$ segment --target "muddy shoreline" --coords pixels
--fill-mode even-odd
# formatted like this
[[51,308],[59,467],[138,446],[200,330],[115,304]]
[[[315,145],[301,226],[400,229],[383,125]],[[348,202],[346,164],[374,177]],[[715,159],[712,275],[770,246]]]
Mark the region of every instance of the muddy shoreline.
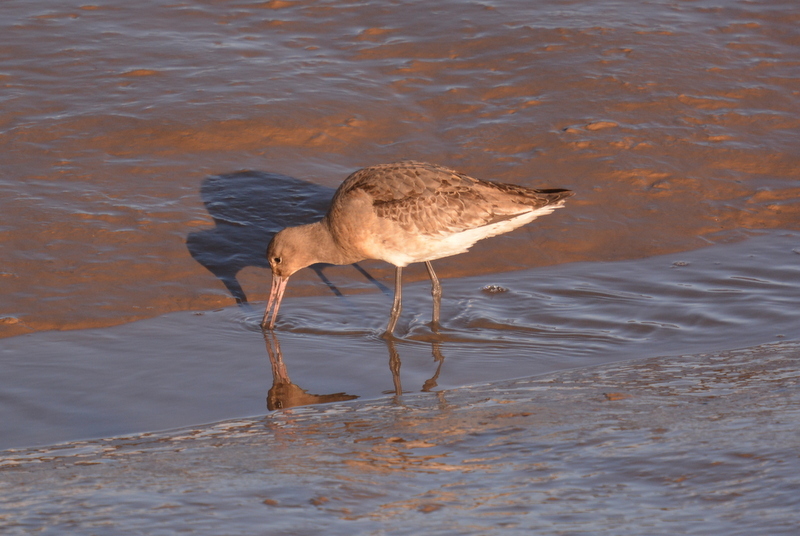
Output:
[[[38,0],[8,4],[1,24],[0,47],[7,52],[0,76],[7,95],[0,124],[0,150],[5,155],[0,185],[0,285],[0,336],[114,325],[180,310],[211,310],[241,298],[218,273],[236,273],[238,287],[253,303],[264,299],[268,282],[259,251],[275,229],[292,223],[301,215],[285,208],[304,205],[303,218],[316,219],[324,208],[318,195],[361,166],[407,158],[441,163],[477,177],[540,187],[568,187],[578,192],[566,209],[515,233],[481,244],[468,254],[438,263],[443,278],[574,262],[614,261],[687,250],[739,238],[755,229],[797,229],[799,176],[796,26],[800,13],[792,2],[731,3],[655,1],[606,5],[511,2],[503,5],[445,2],[431,7],[408,1],[391,8],[370,1],[357,7],[295,2],[245,2],[232,6],[202,1],[179,4],[109,2],[102,5]],[[296,295],[325,294],[330,291],[308,270],[289,291]],[[243,220],[223,221],[217,216],[244,200],[251,202]],[[388,267],[378,264],[364,267],[378,280],[389,284]],[[358,279],[344,271],[337,284],[359,286]],[[212,235],[226,240],[198,244],[193,238]],[[251,181],[236,180],[240,170],[252,170]]]

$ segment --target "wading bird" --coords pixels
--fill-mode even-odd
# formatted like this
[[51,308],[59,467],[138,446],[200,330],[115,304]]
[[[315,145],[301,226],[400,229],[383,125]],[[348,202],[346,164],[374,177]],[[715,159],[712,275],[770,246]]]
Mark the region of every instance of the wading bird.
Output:
[[351,174],[336,190],[327,214],[319,222],[283,229],[274,236],[267,249],[266,255],[272,271],[272,287],[261,326],[272,330],[289,277],[297,271],[314,263],[351,264],[367,259],[380,259],[396,266],[394,301],[385,335],[392,335],[402,309],[402,268],[413,262],[424,262],[432,282],[433,308],[432,325],[439,326],[441,285],[429,261],[465,252],[479,240],[511,231],[561,207],[574,192],[564,189],[535,189],[514,185],[479,180],[442,166],[411,161],[366,167]]

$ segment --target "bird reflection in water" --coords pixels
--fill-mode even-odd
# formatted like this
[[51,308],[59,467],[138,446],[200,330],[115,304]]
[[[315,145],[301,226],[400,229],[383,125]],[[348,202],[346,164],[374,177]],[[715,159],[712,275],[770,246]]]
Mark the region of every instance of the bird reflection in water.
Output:
[[[393,379],[395,396],[399,396],[403,393],[400,376],[401,361],[393,338],[386,338],[385,341],[387,345],[389,353],[389,365]],[[424,382],[421,392],[429,392],[438,385],[437,381],[444,361],[439,342],[432,342],[432,352],[434,360],[437,364],[436,370],[433,376]],[[391,390],[383,394],[392,394]]]
[[322,395],[312,394],[292,383],[285,365],[277,336],[264,330],[264,336],[273,374],[273,384],[267,394],[267,406],[269,410],[283,409],[300,406],[351,400],[358,398],[358,396],[344,393],[338,393]]
[[[278,338],[275,332],[264,330],[263,334],[272,369],[273,383],[267,394],[267,406],[270,411],[308,405],[345,401],[356,399],[358,396],[341,392],[321,395],[309,393],[291,381],[284,361]],[[403,392],[400,376],[401,360],[393,339],[386,339],[389,356],[389,368],[392,375],[394,389],[383,394],[393,394],[398,398]],[[438,342],[432,342],[432,354],[437,366],[434,375],[423,383],[421,392],[429,392],[435,388],[442,368],[444,357]]]

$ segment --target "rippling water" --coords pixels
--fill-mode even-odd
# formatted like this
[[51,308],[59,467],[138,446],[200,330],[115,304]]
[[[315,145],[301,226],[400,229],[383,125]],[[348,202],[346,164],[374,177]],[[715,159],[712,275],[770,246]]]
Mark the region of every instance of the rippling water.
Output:
[[[404,158],[433,161],[481,177],[539,186],[571,187],[578,193],[566,209],[512,234],[480,245],[468,255],[438,263],[442,276],[467,275],[566,262],[615,260],[683,250],[739,236],[742,229],[797,228],[798,170],[797,7],[793,1],[747,2],[461,2],[292,2],[102,2],[10,0],[3,3],[0,33],[2,100],[0,194],[1,333],[11,335],[40,330],[105,326],[178,310],[215,308],[238,298],[197,259],[196,233],[216,229],[225,200],[250,200],[250,211],[239,224],[261,233],[256,241],[235,236],[234,250],[199,251],[238,275],[238,284],[250,300],[264,300],[267,283],[257,251],[235,246],[260,244],[293,219],[264,217],[277,206],[296,204],[291,195],[269,191],[276,175],[310,183],[293,191],[303,197],[321,187],[333,187],[358,167]],[[235,180],[242,169],[254,170],[268,188]],[[386,271],[375,267],[375,276],[389,282]],[[215,193],[203,186],[217,176]]]
[[121,529],[132,532],[220,534],[266,531],[272,534],[554,534],[794,534],[800,518],[797,495],[800,410],[797,342],[772,344],[746,350],[637,361],[630,364],[579,369],[535,378],[379,401],[298,408],[252,419],[238,419],[206,426],[0,453],[0,514],[9,534],[72,531],[76,525],[87,531]]
[[[334,394],[370,399],[400,392],[440,391],[456,387],[625,360],[741,348],[777,341],[797,340],[797,305],[800,301],[800,233],[785,231],[760,235],[744,242],[640,260],[609,263],[582,263],[443,281],[442,333],[430,331],[431,300],[428,283],[409,284],[404,292],[405,307],[396,332],[402,339],[389,345],[379,337],[387,320],[392,297],[380,292],[286,299],[274,339],[265,341],[259,326],[262,308],[228,308],[211,312],[179,313],[117,327],[67,332],[49,332],[6,339],[1,348],[4,373],[0,385],[5,400],[0,407],[0,448],[143,431],[264,413],[268,395],[278,407],[331,401]],[[276,375],[269,359],[282,359],[283,369]]]

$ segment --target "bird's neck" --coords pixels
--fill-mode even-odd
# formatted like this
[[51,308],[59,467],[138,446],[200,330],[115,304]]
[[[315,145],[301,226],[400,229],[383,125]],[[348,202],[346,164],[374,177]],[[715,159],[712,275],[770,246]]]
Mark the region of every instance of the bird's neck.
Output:
[[340,265],[351,264],[364,259],[363,258],[354,256],[340,247],[334,239],[324,219],[318,222],[306,225],[301,227],[308,237],[308,243],[316,262]]

